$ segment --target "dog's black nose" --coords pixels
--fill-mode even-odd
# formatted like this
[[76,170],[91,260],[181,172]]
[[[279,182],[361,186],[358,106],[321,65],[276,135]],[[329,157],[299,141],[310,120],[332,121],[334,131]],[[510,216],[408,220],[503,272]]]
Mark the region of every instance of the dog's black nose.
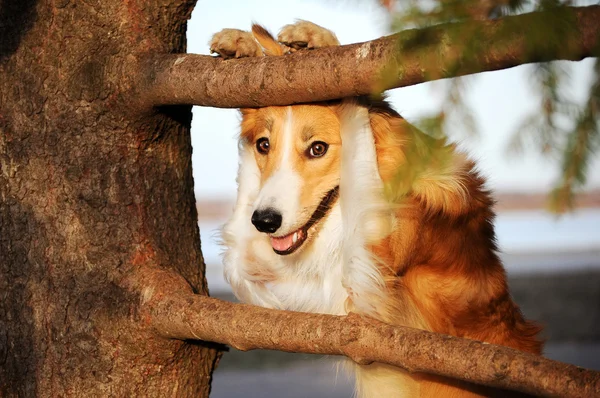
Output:
[[268,208],[264,210],[257,210],[253,212],[251,219],[252,224],[255,226],[258,231],[268,233],[274,233],[281,225],[282,221],[282,217],[280,213],[275,210],[271,208]]

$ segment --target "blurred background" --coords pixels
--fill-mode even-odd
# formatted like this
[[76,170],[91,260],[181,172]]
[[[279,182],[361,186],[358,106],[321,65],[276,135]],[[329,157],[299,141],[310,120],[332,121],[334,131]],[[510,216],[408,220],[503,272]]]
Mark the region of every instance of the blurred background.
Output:
[[[600,167],[599,157],[595,154],[588,162],[586,184],[577,197],[575,210],[559,216],[546,210],[548,194],[561,179],[561,154],[547,150],[546,144],[526,134],[540,132],[528,120],[538,113],[545,91],[539,89],[540,68],[528,65],[456,79],[422,84],[388,92],[390,102],[408,121],[423,125],[423,121],[448,114],[448,103],[455,104],[455,118],[444,120],[444,132],[477,161],[498,201],[496,227],[497,236],[514,298],[528,318],[536,320],[545,326],[546,356],[585,367],[600,370]],[[396,21],[375,1],[321,1],[221,0],[217,2],[199,1],[188,27],[188,52],[208,54],[208,42],[213,34],[224,28],[249,29],[252,21],[259,22],[275,33],[285,24],[293,23],[295,19],[307,19],[334,31],[342,44],[367,41],[392,33],[390,28]],[[194,107],[192,129],[193,163],[202,245],[211,295],[230,300],[234,298],[222,275],[222,265],[216,232],[232,212],[236,191],[238,110]],[[351,382],[337,368],[335,359],[264,351],[241,353],[233,350],[224,356],[215,374],[212,397],[351,397]],[[585,103],[594,78],[594,59],[577,62],[556,62],[554,67],[563,78],[559,91],[563,99],[574,104]]]

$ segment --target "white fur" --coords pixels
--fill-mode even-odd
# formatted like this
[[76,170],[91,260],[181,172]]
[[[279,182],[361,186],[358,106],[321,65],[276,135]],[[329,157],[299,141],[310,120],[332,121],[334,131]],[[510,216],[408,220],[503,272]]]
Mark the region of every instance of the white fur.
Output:
[[[375,243],[387,236],[392,231],[394,218],[392,208],[387,202],[384,195],[384,185],[378,170],[377,154],[373,134],[367,109],[350,102],[344,105],[341,117],[342,161],[340,188],[340,199],[344,228],[343,255],[344,259],[343,276],[343,284],[347,288],[353,311],[377,317],[377,310],[385,306],[385,285],[379,270],[378,261],[367,248],[367,245]],[[418,396],[418,383],[408,374],[397,368],[380,364],[363,366],[355,365],[356,385],[356,393],[358,397],[365,398],[385,397],[402,398]]]
[[282,224],[278,231],[274,232],[274,236],[284,236],[300,227],[298,224],[298,215],[300,207],[299,203],[301,180],[300,176],[294,171],[292,162],[290,161],[292,152],[294,149],[294,133],[293,128],[294,124],[292,107],[287,107],[286,118],[281,138],[281,158],[279,161],[278,169],[270,176],[261,189],[254,206],[254,210],[264,210],[268,208],[272,208],[278,211],[282,216]]
[[361,398],[377,398],[381,397],[398,398],[408,398],[419,397],[419,391],[420,387],[418,381],[413,378],[407,373],[395,367],[388,365],[375,363],[365,366],[355,365],[356,387],[356,395]]
[[244,271],[244,265],[243,256],[251,240],[257,236],[258,232],[249,221],[252,213],[252,204],[260,186],[260,173],[255,161],[253,153],[251,148],[245,148],[240,144],[239,151],[240,161],[237,178],[238,188],[238,194],[235,208],[232,216],[222,229],[222,241],[226,248],[224,252],[224,274],[238,298],[243,301],[262,305],[263,301],[256,292],[256,288],[250,277]]
[[367,109],[351,104],[346,104],[341,118],[342,160],[340,187],[340,199],[345,233],[343,245],[344,257],[343,284],[348,290],[354,309],[358,312],[373,316],[383,300],[384,283],[378,270],[377,261],[366,247],[370,243],[375,243],[391,232],[392,212],[384,197],[384,186],[378,171],[377,155]]
[[241,301],[272,308],[282,308],[281,304],[275,295],[267,289],[266,282],[253,276],[249,271],[254,265],[246,262],[246,253],[251,252],[257,259],[263,268],[276,273],[278,268],[282,266],[279,256],[274,253],[266,235],[259,232],[250,221],[254,207],[254,203],[259,192],[260,184],[260,172],[256,164],[252,147],[244,147],[240,145],[240,162],[237,179],[238,185],[238,195],[234,212],[231,218],[224,226],[222,230],[222,240],[226,249],[223,257],[225,278],[230,284],[235,294]]
[[[299,196],[299,189],[294,190],[282,180],[275,180],[270,186],[268,180],[261,191],[259,171],[254,159],[251,147],[240,150],[241,161],[238,176],[238,197],[234,214],[223,230],[225,274],[239,300],[267,307],[299,311],[336,314],[346,314],[345,302],[350,297],[354,311],[374,315],[377,307],[383,303],[385,286],[378,269],[378,260],[372,256],[366,246],[386,236],[392,229],[393,214],[383,195],[383,185],[378,171],[376,150],[367,109],[349,103],[342,115],[341,125],[342,147],[340,197],[324,220],[318,233],[301,251],[283,257],[273,252],[267,235],[259,233],[250,222],[253,204],[277,206],[280,211],[291,211],[292,207],[286,207],[282,203],[296,203],[298,198],[290,198],[289,193]],[[375,364],[368,366],[356,366],[357,392],[361,397],[408,397],[415,393],[415,382],[398,369]],[[258,265],[276,276],[273,280],[260,281],[246,271],[257,264],[246,264],[249,252],[260,261]],[[291,110],[285,124],[284,149],[291,150]],[[278,173],[291,167],[284,153]],[[295,219],[294,215],[284,213],[283,218]]]
[[303,248],[303,252],[286,256],[280,256],[281,262],[286,265],[279,282],[270,284],[269,288],[282,303],[282,308],[297,311],[336,314],[344,314],[344,303],[347,297],[346,292],[341,283],[342,275],[341,248],[341,242],[343,234],[341,223],[341,214],[339,205],[334,205],[331,210],[316,238],[311,242],[310,247]]

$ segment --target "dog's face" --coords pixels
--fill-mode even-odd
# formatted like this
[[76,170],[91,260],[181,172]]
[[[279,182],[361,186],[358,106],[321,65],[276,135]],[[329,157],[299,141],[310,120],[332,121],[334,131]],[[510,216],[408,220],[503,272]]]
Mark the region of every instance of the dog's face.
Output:
[[243,110],[241,142],[248,150],[252,150],[260,175],[260,186],[257,197],[253,204],[253,210],[251,220],[257,230],[267,235],[274,251],[280,255],[290,254],[308,245],[331,207],[337,199],[340,174],[340,160],[341,150],[340,123],[335,108],[324,105],[296,105],[284,107],[273,107]]

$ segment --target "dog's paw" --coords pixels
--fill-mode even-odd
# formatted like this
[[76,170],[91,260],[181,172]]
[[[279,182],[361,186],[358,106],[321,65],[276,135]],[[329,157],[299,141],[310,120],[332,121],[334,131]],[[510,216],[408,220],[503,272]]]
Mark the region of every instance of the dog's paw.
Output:
[[292,52],[306,48],[310,49],[323,47],[336,46],[340,44],[334,33],[327,29],[313,23],[304,20],[300,20],[293,24],[287,25],[283,27],[279,34],[278,39],[279,42],[289,47]]
[[224,59],[261,56],[263,55],[262,49],[253,36],[252,33],[236,29],[223,29],[223,30],[213,35],[213,36],[210,42],[210,52],[218,54]]

